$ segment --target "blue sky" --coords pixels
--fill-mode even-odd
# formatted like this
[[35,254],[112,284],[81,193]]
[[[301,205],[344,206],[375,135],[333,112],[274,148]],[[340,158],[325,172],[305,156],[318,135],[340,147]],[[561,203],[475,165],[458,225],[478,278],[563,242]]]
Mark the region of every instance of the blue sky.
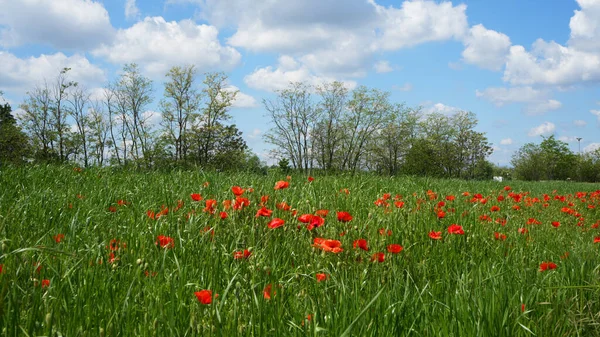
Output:
[[316,85],[324,81],[341,80],[350,88],[362,84],[392,92],[392,100],[413,107],[450,114],[459,110],[473,111],[479,119],[478,130],[486,133],[495,150],[490,161],[507,166],[513,152],[527,142],[536,142],[552,134],[568,143],[573,151],[578,151],[577,137],[581,137],[582,152],[600,148],[600,0],[563,0],[541,1],[502,0],[450,1],[330,0],[169,0],[163,1],[107,0],[0,0],[0,89],[15,108],[21,103],[26,92],[45,79],[52,80],[62,67],[72,67],[71,77],[97,94],[108,81],[116,77],[123,64],[134,62],[154,81],[155,103],[148,108],[155,111],[163,89],[164,72],[173,65],[194,64],[201,71],[226,71],[230,77],[230,84],[241,91],[232,114],[250,147],[266,161],[269,148],[261,139],[269,127],[260,102],[291,81],[303,81]]

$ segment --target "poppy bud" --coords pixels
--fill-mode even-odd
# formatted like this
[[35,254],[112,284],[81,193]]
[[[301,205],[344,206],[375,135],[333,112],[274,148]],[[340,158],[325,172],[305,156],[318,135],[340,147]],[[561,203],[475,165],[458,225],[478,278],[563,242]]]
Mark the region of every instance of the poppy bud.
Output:
[[4,241],[2,244],[2,251],[4,252],[8,250],[8,246]]
[[101,328],[100,327],[99,332],[100,337],[104,337],[105,336],[105,332],[103,328]]
[[52,319],[52,313],[47,313],[45,317],[45,322],[48,327],[51,323]]
[[141,265],[143,261],[143,260],[138,258],[136,261],[136,263],[137,265]]

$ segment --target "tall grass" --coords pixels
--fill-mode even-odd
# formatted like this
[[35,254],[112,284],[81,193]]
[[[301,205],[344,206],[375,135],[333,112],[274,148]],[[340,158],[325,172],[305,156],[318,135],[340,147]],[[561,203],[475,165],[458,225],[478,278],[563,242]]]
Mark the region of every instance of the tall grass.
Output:
[[[501,183],[408,178],[383,178],[369,175],[318,177],[310,184],[303,175],[292,175],[289,189],[273,190],[274,184],[286,176],[184,172],[142,174],[99,169],[76,172],[69,168],[43,166],[0,170],[0,239],[2,246],[0,284],[0,332],[7,336],[123,336],[210,335],[283,336],[288,335],[347,336],[600,336],[600,245],[592,242],[600,233],[593,225],[600,217],[600,199],[573,196],[578,191],[590,192],[600,189],[600,185],[569,183],[537,183],[509,182],[513,192],[542,200],[531,205],[508,198],[500,203],[496,197],[509,194]],[[291,214],[274,206],[284,200],[301,215],[321,209],[331,210],[323,226],[310,231]],[[227,210],[229,218],[221,220],[222,200],[235,199],[230,188],[235,185],[255,189],[244,194],[252,204],[241,211]],[[270,197],[265,206],[286,222],[282,228],[268,229],[269,218],[254,217],[264,194]],[[319,250],[311,246],[315,237],[340,240],[344,251],[338,254]],[[219,201],[215,216],[203,212],[204,202],[192,202],[191,192]],[[209,305],[201,304],[193,293],[207,288],[218,295]],[[173,238],[174,248],[158,248],[156,244],[158,234]],[[169,214],[156,220],[147,217],[147,210],[160,211],[162,205],[169,207]],[[571,202],[584,220],[580,227],[578,218],[560,211]],[[508,219],[506,225],[479,220],[482,214]],[[465,235],[449,235],[446,229],[451,224],[462,224]],[[347,223],[337,221],[335,211],[349,211],[354,219]],[[488,201],[484,204],[461,195],[466,191],[482,194]],[[352,243],[359,238],[367,239],[370,251],[354,249]],[[385,247],[393,242],[405,247],[400,254],[388,254]],[[385,193],[391,193],[389,208],[373,205]],[[250,249],[250,258],[234,260],[233,251]],[[538,271],[545,260],[558,264],[556,270]],[[441,200],[447,217],[439,220],[434,209]],[[385,252],[385,262],[371,262],[372,253]],[[395,208],[392,197],[401,193],[405,207]],[[427,233],[442,230],[443,240],[432,240]],[[263,291],[267,285],[272,284],[271,300],[263,298]],[[315,273],[326,273],[329,279],[317,283]],[[496,231],[507,235],[506,241],[493,239]],[[541,225],[525,225],[528,218],[537,218]],[[543,193],[553,197],[544,208]],[[379,235],[379,229],[391,230],[391,235]],[[489,212],[492,205],[501,206],[499,212]],[[566,196],[566,201],[554,200],[554,195]],[[528,228],[528,234],[518,234],[518,228]],[[130,205],[118,206],[117,200],[126,200]],[[59,244],[52,236],[65,234]],[[550,224],[553,220],[562,223],[557,229]],[[435,192],[438,198],[428,197],[427,190]],[[42,280],[50,280],[50,286],[42,287]],[[184,206],[175,212],[179,199]],[[454,194],[454,202],[443,199]],[[111,251],[116,259],[109,263]]]

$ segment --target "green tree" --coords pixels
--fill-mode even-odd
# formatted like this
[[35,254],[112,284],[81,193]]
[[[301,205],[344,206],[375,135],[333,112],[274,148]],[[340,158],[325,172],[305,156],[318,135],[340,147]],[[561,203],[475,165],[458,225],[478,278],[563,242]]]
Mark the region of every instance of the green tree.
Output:
[[[4,102],[3,104],[0,104],[0,167],[6,163],[19,164],[24,163],[29,153],[29,141],[27,137],[17,125],[16,120],[12,114],[12,109],[8,102]],[[0,103],[2,100],[2,94],[0,91]]]

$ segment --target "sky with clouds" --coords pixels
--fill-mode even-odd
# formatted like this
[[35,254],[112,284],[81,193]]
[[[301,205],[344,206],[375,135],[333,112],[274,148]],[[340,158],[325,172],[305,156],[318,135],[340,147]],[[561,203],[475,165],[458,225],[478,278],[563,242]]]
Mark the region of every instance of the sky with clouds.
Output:
[[479,119],[478,130],[486,133],[495,150],[490,160],[501,165],[509,165],[511,154],[526,142],[541,142],[541,136],[553,135],[569,144],[573,151],[578,151],[577,137],[581,137],[581,148],[583,152],[600,146],[600,0],[564,0],[542,1],[503,0],[428,1],[370,0],[81,0],[0,0],[0,88],[9,102],[17,106],[35,85],[54,78],[63,67],[71,67],[70,78],[95,91],[117,76],[124,63],[136,62],[152,81],[156,98],[149,110],[156,109],[163,90],[164,75],[171,66],[193,64],[202,72],[225,71],[230,77],[230,87],[241,91],[232,114],[250,147],[265,160],[269,148],[261,139],[269,126],[260,103],[293,80],[316,84],[334,80],[343,81],[349,87],[365,85],[391,92],[392,100],[426,110],[450,114],[458,110],[473,111]]

